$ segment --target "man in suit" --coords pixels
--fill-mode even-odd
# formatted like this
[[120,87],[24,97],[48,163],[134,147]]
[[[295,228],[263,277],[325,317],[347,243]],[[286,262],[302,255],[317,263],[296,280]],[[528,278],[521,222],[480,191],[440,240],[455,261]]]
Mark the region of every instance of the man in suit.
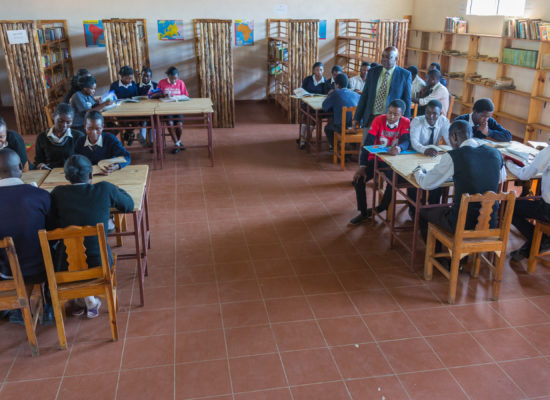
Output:
[[354,125],[357,129],[361,124],[364,128],[364,138],[368,132],[368,128],[376,116],[384,114],[392,100],[401,99],[405,104],[404,116],[410,118],[411,94],[411,84],[412,80],[410,72],[396,65],[398,54],[398,49],[392,46],[385,49],[382,54],[381,65],[370,69],[367,75],[366,81],[354,118]]

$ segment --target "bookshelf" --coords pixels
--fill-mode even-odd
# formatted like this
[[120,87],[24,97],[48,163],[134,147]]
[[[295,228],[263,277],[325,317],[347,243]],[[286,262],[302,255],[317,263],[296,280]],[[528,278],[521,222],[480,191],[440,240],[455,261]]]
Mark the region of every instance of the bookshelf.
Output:
[[[417,65],[420,76],[425,76],[429,64],[435,61],[441,64],[442,74],[449,80],[448,89],[455,97],[455,108],[458,114],[469,113],[476,98],[487,97],[492,99],[495,105],[494,117],[511,131],[515,137],[527,141],[550,135],[550,110],[547,106],[550,102],[550,97],[546,83],[550,70],[550,42],[530,39],[521,39],[497,35],[470,33],[459,33],[410,29],[407,51],[407,65]],[[538,52],[535,62],[532,66],[516,65],[503,62],[503,57],[510,48]],[[497,81],[503,77],[513,78],[516,89],[500,89],[495,87]]]
[[288,53],[289,33],[289,20],[285,19],[268,19],[266,22],[266,36],[268,40],[267,52],[267,60],[268,78],[266,90],[266,98],[271,99],[283,110],[285,114],[290,115],[290,109],[291,105],[290,98],[291,93],[290,88],[290,77]]

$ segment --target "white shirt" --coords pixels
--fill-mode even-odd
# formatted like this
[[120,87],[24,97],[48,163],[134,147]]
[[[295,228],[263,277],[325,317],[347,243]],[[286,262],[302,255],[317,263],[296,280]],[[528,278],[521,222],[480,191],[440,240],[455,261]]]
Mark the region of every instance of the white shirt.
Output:
[[[454,174],[454,164],[451,157],[448,153],[442,155],[439,163],[426,173],[424,173],[421,169],[416,171],[414,175],[417,182],[422,189],[427,190],[432,190],[438,188],[444,183],[451,180]],[[460,147],[467,146],[476,148],[481,145],[473,138],[472,139],[468,139],[461,143]],[[506,179],[506,168],[503,166],[500,173],[500,182],[504,182]]]
[[316,79],[315,75],[312,75],[312,78],[314,86],[318,86],[320,84],[325,83],[325,79],[323,76],[318,82]]
[[[419,153],[423,153],[429,148],[427,147],[431,134],[430,126],[424,116],[417,117],[411,120],[410,133],[411,144],[414,150],[418,151]],[[433,144],[437,145],[442,137],[446,145],[449,145],[448,132],[450,122],[443,114],[438,117],[434,126],[434,139]]]
[[120,79],[118,83],[120,87],[129,88],[132,84],[132,82],[131,82],[128,84],[127,85],[123,84],[123,83]]
[[412,80],[411,89],[411,96],[413,97],[417,97],[418,93],[419,94],[423,87],[427,86],[426,85],[425,81],[417,75],[413,81]]
[[474,127],[475,125],[475,124],[473,120],[473,113],[470,113],[469,115],[468,124],[471,126],[469,127]]
[[0,187],[4,187],[20,185],[24,184],[24,183],[20,178],[12,177],[10,178],[8,178],[0,179]]
[[96,146],[102,147],[103,144],[102,135],[100,135],[96,143],[92,145],[87,136],[84,145],[85,146],[90,148],[91,149]]
[[61,143],[68,137],[72,137],[71,131],[70,128],[68,128],[65,134],[60,138],[55,135],[53,131],[53,127],[48,131],[47,136],[53,142],[57,144]]
[[535,157],[531,163],[523,167],[520,167],[511,161],[507,161],[506,165],[511,172],[521,180],[528,180],[534,177],[540,173],[542,173],[542,178],[541,187],[542,197],[545,202],[550,204],[550,146],[543,150]]
[[432,89],[430,94],[423,98],[418,99],[419,105],[424,106],[431,100],[439,100],[442,104],[442,109],[441,111],[442,115],[446,115],[449,107],[449,93],[447,88],[438,82]]
[[349,84],[349,88],[352,90],[363,91],[364,86],[366,81],[366,76],[364,80],[363,80],[360,75],[358,75],[351,78],[350,77]]

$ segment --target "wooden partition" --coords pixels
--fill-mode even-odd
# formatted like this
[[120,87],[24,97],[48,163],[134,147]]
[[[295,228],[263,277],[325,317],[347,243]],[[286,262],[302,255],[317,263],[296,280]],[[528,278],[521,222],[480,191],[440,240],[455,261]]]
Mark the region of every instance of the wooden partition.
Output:
[[114,81],[119,79],[119,71],[122,66],[130,66],[134,71],[136,83],[140,81],[140,75],[142,68],[150,66],[146,23],[146,19],[107,19],[103,21],[105,43],[110,80]]
[[199,83],[199,97],[210,97],[214,106],[213,123],[214,127],[225,128],[234,127],[235,115],[232,48],[232,20],[200,19],[193,20],[195,37],[194,41],[197,64],[197,71]]
[[[45,108],[48,102],[48,95],[41,62],[42,56],[35,21],[0,21],[0,40],[3,46],[6,65],[9,78],[18,132],[23,135],[37,134],[47,129],[48,125]],[[28,42],[20,44],[10,44],[8,40],[7,31],[22,30],[26,32]]]

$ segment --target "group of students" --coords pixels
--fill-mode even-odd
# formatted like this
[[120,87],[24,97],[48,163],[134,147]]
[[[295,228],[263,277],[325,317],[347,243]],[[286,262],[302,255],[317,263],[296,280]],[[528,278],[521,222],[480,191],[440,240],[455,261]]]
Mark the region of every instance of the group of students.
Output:
[[[324,111],[334,113],[324,129],[331,147],[333,142],[333,132],[342,129],[342,107],[358,107],[354,115],[348,114],[346,125],[364,129],[358,169],[353,178],[359,214],[350,220],[350,224],[357,225],[367,220],[373,213],[373,209],[367,207],[366,184],[374,176],[374,155],[368,152],[363,146],[378,145],[388,146],[390,155],[396,155],[410,148],[431,157],[438,155],[435,146],[442,141],[453,149],[442,156],[440,161],[431,171],[417,170],[414,175],[420,187],[430,191],[428,202],[435,205],[441,202],[441,185],[448,180],[454,181],[454,204],[449,207],[428,208],[420,210],[420,224],[422,235],[426,238],[428,222],[432,222],[450,231],[455,230],[460,204],[461,195],[497,191],[500,183],[506,178],[506,168],[501,153],[475,139],[490,139],[494,141],[505,142],[512,140],[512,135],[493,118],[494,106],[490,99],[482,98],[475,102],[471,113],[457,116],[452,124],[446,117],[449,105],[449,93],[437,62],[430,65],[425,83],[418,75],[418,69],[414,66],[404,69],[396,65],[398,52],[394,46],[383,51],[380,65],[366,66],[359,76],[363,83],[360,95],[350,86],[348,78],[339,68],[334,68],[330,87],[322,92],[328,94],[323,103]],[[527,180],[542,172],[542,198],[534,201],[519,199],[516,204],[512,223],[527,239],[521,248],[512,252],[511,257],[518,261],[528,256],[534,229],[531,218],[550,222],[550,146],[539,153],[532,163],[522,168],[511,162],[506,163],[507,168],[520,179]],[[310,91],[322,83],[322,70],[319,63],[314,66],[313,75],[304,79],[303,88]],[[377,214],[387,210],[391,201],[391,188],[387,186],[380,203],[376,208]],[[467,227],[473,228],[476,219],[475,210],[469,212]],[[418,116],[410,120],[411,103],[418,103]],[[550,240],[545,237],[541,247],[550,249]],[[416,198],[416,189],[408,189],[408,196]],[[409,209],[410,216],[415,216],[412,205]],[[384,163],[379,161],[380,168],[384,168]]]

